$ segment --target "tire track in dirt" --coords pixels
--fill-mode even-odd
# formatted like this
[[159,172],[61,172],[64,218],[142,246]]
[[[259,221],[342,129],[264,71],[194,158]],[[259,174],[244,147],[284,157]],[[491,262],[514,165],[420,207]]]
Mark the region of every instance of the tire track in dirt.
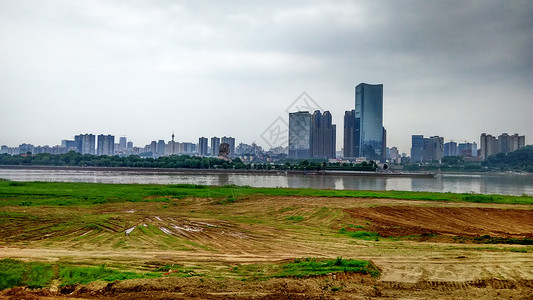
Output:
[[417,235],[430,233],[460,236],[475,236],[490,235],[494,237],[511,238],[533,238],[533,210],[466,207],[457,208],[451,207],[423,207],[401,206],[381,206],[369,208],[354,208],[345,210],[354,218],[363,218],[371,221],[371,225],[367,228],[384,236],[400,236]]

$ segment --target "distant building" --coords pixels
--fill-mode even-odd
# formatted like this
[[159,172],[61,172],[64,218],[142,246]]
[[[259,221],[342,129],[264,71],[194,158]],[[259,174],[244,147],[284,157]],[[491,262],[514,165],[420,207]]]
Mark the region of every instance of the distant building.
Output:
[[112,135],[104,135],[100,134],[102,135],[98,135],[97,144],[97,155],[114,155],[114,141],[115,137]]
[[396,162],[397,159],[400,158],[400,155],[398,150],[397,147],[391,147],[389,151],[389,157],[391,162]]
[[424,139],[423,135],[412,135],[411,157],[411,162],[422,162],[423,160]]
[[480,156],[483,161],[490,156],[500,153],[506,153],[515,151],[525,146],[525,136],[516,134],[512,135],[512,136],[506,133],[503,133],[497,138],[489,134],[483,133],[480,137]]
[[344,117],[344,141],[343,156],[346,158],[353,158],[358,156],[358,153],[356,153],[356,148],[355,141],[357,136],[356,135],[355,111],[355,110],[346,111]]
[[61,143],[61,147],[65,148],[68,151],[77,151],[76,141],[74,140],[62,140]]
[[311,114],[307,111],[298,111],[300,112],[289,113],[289,157],[297,159],[306,159],[311,157]]
[[200,137],[199,140],[198,147],[198,151],[200,156],[208,156],[209,152],[208,151],[208,139],[204,137]]
[[159,140],[156,145],[156,155],[157,157],[166,155],[165,154],[165,146],[166,144],[164,140]]
[[480,155],[482,160],[484,160],[490,156],[498,153],[498,143],[497,138],[489,134],[483,133],[482,133],[480,137]]
[[221,143],[227,143],[229,146],[230,154],[229,152],[229,157],[234,157],[235,155],[235,138],[231,137],[227,137],[225,136],[221,138]]
[[386,145],[385,130],[383,126],[383,84],[370,85],[370,84],[362,83],[356,86],[355,91],[355,149],[358,157],[365,157],[369,160],[385,161],[385,151]]
[[94,155],[95,153],[95,135],[91,134],[81,134],[75,136],[76,147],[78,152],[82,154],[89,154]]
[[123,136],[124,137],[120,137],[119,140],[118,151],[126,151],[127,149],[127,138]]
[[457,143],[452,141],[451,141],[444,144],[444,156],[456,156],[458,155],[457,148]]
[[214,157],[218,157],[220,146],[220,138],[216,137],[212,137],[211,140],[211,155]]
[[34,154],[34,146],[32,144],[28,144],[25,143],[21,144],[20,144],[18,148],[19,148],[19,153],[22,154]]
[[424,138],[423,135],[412,135],[411,160],[413,162],[425,162],[440,161],[444,154],[444,141],[443,137],[436,136],[432,136],[428,138]]
[[457,148],[457,152],[459,156],[466,157],[477,157],[477,144],[475,143],[466,142],[464,143],[459,143]]
[[318,158],[336,158],[336,125],[332,124],[332,117],[329,111],[325,111],[322,115],[318,110],[313,113],[311,117],[311,139],[310,143],[311,149],[311,157]]

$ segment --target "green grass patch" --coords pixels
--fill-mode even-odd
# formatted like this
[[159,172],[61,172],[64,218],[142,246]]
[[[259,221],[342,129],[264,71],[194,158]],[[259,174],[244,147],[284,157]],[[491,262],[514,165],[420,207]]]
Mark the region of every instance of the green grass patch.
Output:
[[358,231],[350,231],[343,227],[339,231],[340,235],[341,234],[347,235],[353,238],[367,240],[377,240],[381,237],[378,233],[365,231],[360,230]]
[[0,206],[16,206],[20,205],[29,206],[63,206],[96,205],[125,202],[150,202],[157,201],[168,202],[169,197],[182,199],[187,197],[217,199],[221,200],[221,204],[230,204],[252,195],[283,196],[380,198],[437,201],[454,201],[488,203],[529,204],[533,204],[533,197],[529,195],[516,196],[498,195],[464,194],[425,192],[388,191],[360,191],[338,190],[302,189],[280,188],[254,188],[247,186],[239,186],[231,185],[223,186],[183,185],[125,184],[79,183],[57,182],[26,182],[0,181]]
[[286,218],[286,220],[296,222],[300,222],[304,220],[304,217],[302,216],[296,215],[292,215],[294,216],[290,216]]
[[19,260],[9,259],[0,259],[0,290],[17,286],[27,286],[31,288],[38,288],[46,286],[53,278],[52,268],[50,264],[40,263],[35,262],[31,263],[27,263]]
[[282,271],[274,275],[274,277],[294,277],[298,278],[318,276],[326,275],[331,273],[350,272],[364,274],[368,274],[374,277],[378,277],[381,273],[373,264],[368,261],[349,259],[343,259],[339,257],[336,259],[324,260],[312,258],[297,259],[292,262],[282,266]]
[[62,266],[60,266],[59,276],[61,280],[61,285],[87,284],[87,283],[100,280],[105,281],[109,281],[144,278],[156,278],[161,277],[161,274],[152,272],[143,274],[132,272],[123,272],[111,269],[103,265],[97,267]]

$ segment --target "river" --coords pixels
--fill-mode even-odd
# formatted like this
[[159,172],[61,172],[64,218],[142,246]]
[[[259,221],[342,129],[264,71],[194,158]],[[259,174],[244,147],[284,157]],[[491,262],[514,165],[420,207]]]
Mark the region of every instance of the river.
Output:
[[226,185],[230,184],[260,187],[277,187],[358,190],[390,190],[468,193],[518,195],[526,194],[533,195],[533,175],[503,174],[439,174],[432,178],[386,177],[332,175],[324,176],[294,174],[290,175],[280,174],[230,174],[226,173],[214,174],[191,174],[159,171],[89,170],[68,170],[60,169],[54,170],[22,169],[9,169],[0,167],[0,178],[18,181],[51,181],[74,182],[111,183],[135,183],[176,184],[183,183],[209,185]]

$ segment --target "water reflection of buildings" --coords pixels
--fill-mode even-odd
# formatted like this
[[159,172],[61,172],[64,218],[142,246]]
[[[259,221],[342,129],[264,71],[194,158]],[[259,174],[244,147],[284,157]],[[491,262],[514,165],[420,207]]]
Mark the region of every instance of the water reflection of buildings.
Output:
[[385,190],[386,184],[386,178],[374,177],[352,176],[342,176],[343,183],[344,189],[351,190]]

